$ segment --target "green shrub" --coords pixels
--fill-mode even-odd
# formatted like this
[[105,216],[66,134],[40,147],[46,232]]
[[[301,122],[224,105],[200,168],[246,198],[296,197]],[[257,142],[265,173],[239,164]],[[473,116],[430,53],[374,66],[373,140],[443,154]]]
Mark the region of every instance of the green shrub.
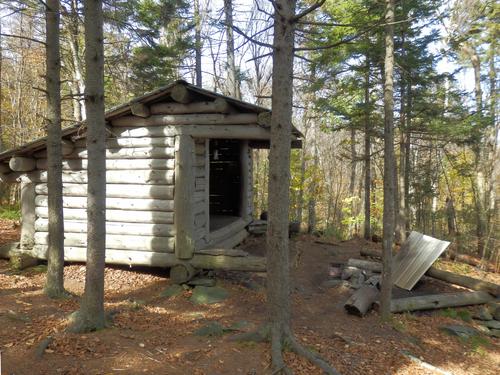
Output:
[[0,207],[0,219],[15,220],[19,220],[21,216],[20,209],[18,205],[9,206],[5,205]]

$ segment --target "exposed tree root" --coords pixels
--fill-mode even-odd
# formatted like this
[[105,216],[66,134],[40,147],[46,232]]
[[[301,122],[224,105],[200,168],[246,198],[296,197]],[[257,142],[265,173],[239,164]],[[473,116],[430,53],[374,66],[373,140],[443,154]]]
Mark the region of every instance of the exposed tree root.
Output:
[[302,344],[301,345],[291,333],[287,333],[287,342],[291,348],[296,354],[304,357],[312,363],[323,370],[326,374],[331,375],[339,375],[341,374],[332,367],[318,354],[305,348]]
[[283,350],[288,348],[300,356],[304,357],[316,366],[323,370],[325,374],[332,375],[340,375],[340,373],[331,366],[318,354],[305,348],[302,344],[301,345],[290,331],[282,332],[278,329],[271,329],[270,323],[257,328],[257,330],[233,336],[231,340],[235,341],[250,342],[271,342],[271,350],[272,366],[273,370],[272,375],[284,374],[285,375],[293,375],[292,370],[286,366],[283,356]]
[[67,291],[63,288],[62,289],[58,288],[51,288],[45,287],[44,290],[45,295],[51,299],[68,299],[74,297],[74,295]]
[[275,373],[278,374],[293,375],[293,372],[286,365],[284,361],[282,353],[283,351],[283,335],[280,329],[276,328],[272,329],[271,346],[271,353],[272,367],[274,371],[273,374]]
[[88,316],[88,314],[84,313],[83,314],[81,310],[77,310],[69,316],[70,323],[67,330],[72,333],[83,333],[94,332],[106,328],[106,322],[103,318],[103,321],[94,319]]

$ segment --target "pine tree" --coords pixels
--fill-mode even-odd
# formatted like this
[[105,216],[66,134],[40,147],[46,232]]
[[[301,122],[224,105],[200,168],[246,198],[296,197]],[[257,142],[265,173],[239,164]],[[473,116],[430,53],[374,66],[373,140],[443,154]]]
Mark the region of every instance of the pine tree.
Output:
[[102,0],[85,0],[84,6],[85,28],[85,58],[86,72],[85,79],[86,87],[85,96],[87,112],[88,184],[87,192],[87,249],[85,290],[81,302],[80,308],[74,316],[70,330],[74,332],[87,332],[105,328],[104,299],[105,239],[106,231],[105,226],[106,198],[106,169],[105,165],[106,133],[104,110],[104,74],[103,19]]

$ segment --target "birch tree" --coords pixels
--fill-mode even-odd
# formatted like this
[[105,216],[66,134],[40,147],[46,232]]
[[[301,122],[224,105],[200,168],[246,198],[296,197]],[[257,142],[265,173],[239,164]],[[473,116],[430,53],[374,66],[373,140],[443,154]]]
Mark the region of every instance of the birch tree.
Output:
[[104,61],[103,38],[103,21],[102,0],[84,0],[85,47],[85,86],[85,98],[87,113],[88,182],[87,213],[87,251],[85,289],[80,308],[75,315],[70,330],[76,332],[85,332],[98,330],[105,327],[104,300],[105,236],[105,203],[106,189],[105,166],[105,142],[106,136],[104,110]]

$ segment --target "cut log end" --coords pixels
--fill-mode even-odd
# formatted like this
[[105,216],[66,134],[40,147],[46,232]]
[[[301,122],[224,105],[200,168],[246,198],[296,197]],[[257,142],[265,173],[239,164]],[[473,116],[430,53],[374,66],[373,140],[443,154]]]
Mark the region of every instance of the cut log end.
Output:
[[185,86],[181,84],[177,84],[172,88],[171,92],[171,96],[173,100],[179,103],[186,104],[191,102],[192,101],[192,97],[186,86]]
[[379,290],[375,286],[369,285],[364,285],[349,298],[344,305],[344,307],[348,313],[362,317],[369,311],[377,299],[379,295]]
[[180,284],[185,283],[192,279],[196,275],[197,271],[192,265],[185,263],[181,264],[175,265],[170,269],[170,279],[176,284]]

